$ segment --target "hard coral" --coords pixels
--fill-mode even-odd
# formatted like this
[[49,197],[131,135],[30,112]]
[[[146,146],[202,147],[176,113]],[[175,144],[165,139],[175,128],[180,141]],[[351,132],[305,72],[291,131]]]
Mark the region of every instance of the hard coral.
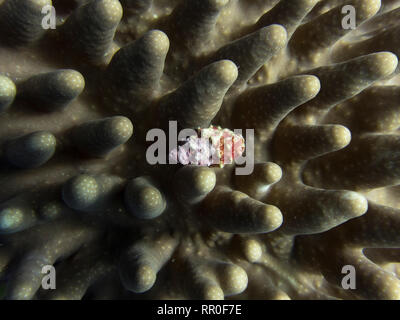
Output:
[[[1,155],[0,180],[0,273],[8,299],[136,299],[148,298],[256,299],[400,299],[400,203],[398,199],[400,180],[399,161],[400,89],[398,59],[400,52],[400,1],[386,0],[100,0],[2,0],[0,8],[0,133]],[[213,125],[233,129],[255,129],[255,163],[252,175],[235,175],[234,166],[216,167],[150,165],[146,160],[146,133],[153,128],[168,128],[168,121],[177,120],[179,128],[204,128]],[[54,265],[57,271],[57,289],[45,291],[41,286],[43,265]],[[42,6],[54,4],[57,14],[57,29],[42,29]],[[357,273],[356,290],[342,289],[343,266],[353,265]],[[356,30],[342,28],[343,5],[352,5],[356,10]]]

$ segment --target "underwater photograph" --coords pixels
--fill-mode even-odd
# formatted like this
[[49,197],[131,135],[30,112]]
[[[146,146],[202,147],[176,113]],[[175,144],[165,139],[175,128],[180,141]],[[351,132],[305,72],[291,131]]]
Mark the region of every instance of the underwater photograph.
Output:
[[240,302],[255,300],[400,300],[400,63],[400,0],[0,0],[0,300],[140,300],[163,301],[153,314],[185,317],[208,310],[169,306],[171,300],[230,300],[233,305],[214,304],[213,314],[240,314]]

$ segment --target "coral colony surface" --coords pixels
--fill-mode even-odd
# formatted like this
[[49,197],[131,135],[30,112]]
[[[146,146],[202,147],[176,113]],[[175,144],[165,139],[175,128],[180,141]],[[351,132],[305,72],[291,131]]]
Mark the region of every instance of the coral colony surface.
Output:
[[[0,0],[0,285],[5,299],[400,299],[400,76],[398,62],[400,51],[400,1],[391,0]],[[248,157],[254,151],[254,169],[251,174],[238,175],[236,169],[245,165],[224,163],[210,166],[150,163],[146,154],[152,151],[161,160],[173,149],[145,138],[153,128],[163,129],[168,140],[177,140],[170,125],[177,122],[177,132],[185,128],[200,130],[207,128],[242,129]],[[43,266],[55,266],[56,290],[43,287]],[[44,28],[42,8],[51,5],[56,9],[56,28]],[[356,287],[343,287],[343,267],[352,265],[356,274]],[[356,28],[344,27],[344,5],[354,7]],[[247,137],[245,129],[254,129],[254,139]]]

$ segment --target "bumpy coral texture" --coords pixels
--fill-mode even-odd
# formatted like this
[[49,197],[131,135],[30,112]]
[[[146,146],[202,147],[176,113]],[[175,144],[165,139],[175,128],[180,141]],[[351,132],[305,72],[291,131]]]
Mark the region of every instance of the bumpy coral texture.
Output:
[[[6,299],[400,299],[400,136],[400,80],[398,62],[400,51],[400,0],[89,0],[0,0],[0,277]],[[145,159],[150,142],[145,135],[152,127],[168,130],[169,120],[176,120],[179,128],[207,128],[210,124],[231,129],[255,129],[255,166],[252,175],[235,175],[234,166],[214,167],[150,164]],[[54,4],[57,15],[57,29],[42,29],[42,6]],[[342,6],[349,4],[356,9],[356,30],[342,28]],[[350,264],[356,269],[356,289],[342,289],[342,267]],[[55,265],[56,290],[42,289],[43,265]],[[169,146],[157,151],[169,155]]]

